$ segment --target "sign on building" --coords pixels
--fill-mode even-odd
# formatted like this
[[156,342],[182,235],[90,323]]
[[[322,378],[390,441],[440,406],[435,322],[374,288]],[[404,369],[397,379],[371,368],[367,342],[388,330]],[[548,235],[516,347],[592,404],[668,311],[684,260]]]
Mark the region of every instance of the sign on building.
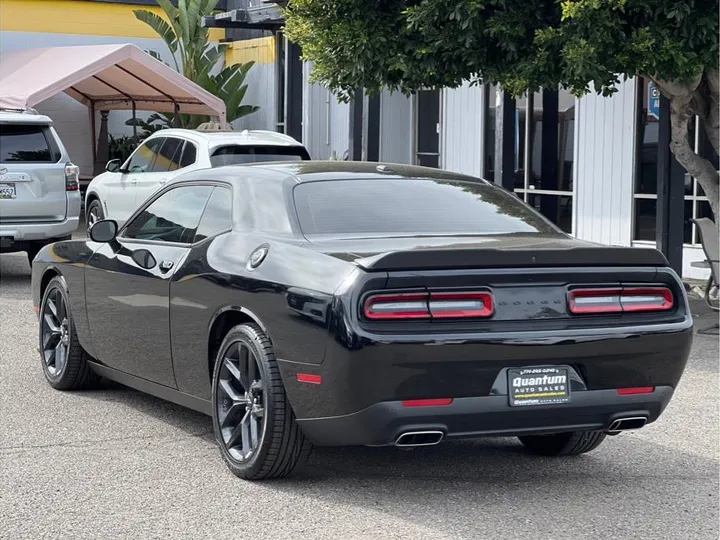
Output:
[[653,117],[659,120],[660,104],[660,94],[659,90],[654,82],[648,82],[648,103],[647,107],[648,115]]

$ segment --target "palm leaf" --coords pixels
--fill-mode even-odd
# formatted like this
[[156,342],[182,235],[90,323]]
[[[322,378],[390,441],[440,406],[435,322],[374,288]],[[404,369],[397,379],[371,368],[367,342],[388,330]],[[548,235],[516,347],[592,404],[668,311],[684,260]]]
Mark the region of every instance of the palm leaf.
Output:
[[169,24],[161,17],[147,10],[138,9],[133,11],[137,19],[147,24],[164,40],[170,50],[174,55],[177,50],[178,41],[176,36]]
[[178,0],[178,6],[177,10],[178,14],[179,22],[182,32],[182,41],[187,44],[191,42],[190,34],[190,30],[189,28],[190,24],[197,25],[196,21],[188,21],[188,14],[186,0]]

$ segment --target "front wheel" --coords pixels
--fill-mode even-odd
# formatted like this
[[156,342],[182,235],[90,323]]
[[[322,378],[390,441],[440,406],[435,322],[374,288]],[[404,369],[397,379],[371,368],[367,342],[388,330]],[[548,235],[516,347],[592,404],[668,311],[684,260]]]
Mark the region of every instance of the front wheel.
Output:
[[590,431],[586,432],[572,432],[547,435],[520,436],[519,438],[523,445],[531,452],[538,455],[547,456],[572,456],[586,453],[595,449],[605,440],[606,433],[599,431]]
[[92,370],[88,362],[90,358],[80,345],[75,330],[68,299],[67,287],[64,278],[56,275],[49,283],[43,295],[40,307],[39,333],[40,351],[43,371],[48,382],[53,388],[60,390],[73,390],[92,387],[96,386],[100,378]]
[[215,435],[220,447],[222,457],[231,471],[238,477],[249,480],[257,480],[287,476],[306,461],[312,446],[297,425],[293,411],[287,398],[272,347],[268,339],[259,327],[253,324],[237,325],[229,331],[220,347],[215,364],[212,389],[213,421]]

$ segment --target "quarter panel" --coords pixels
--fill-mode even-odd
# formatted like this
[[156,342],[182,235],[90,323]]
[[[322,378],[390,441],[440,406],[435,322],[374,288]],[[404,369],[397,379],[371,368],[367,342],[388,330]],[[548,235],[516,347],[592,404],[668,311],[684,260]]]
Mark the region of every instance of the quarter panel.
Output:
[[[243,309],[252,314],[267,331],[278,358],[315,364],[322,363],[328,336],[328,311],[334,292],[353,269],[353,265],[322,254],[301,248],[296,240],[263,237],[258,235],[231,232],[194,246],[185,263],[174,275],[170,291],[171,331],[174,369],[179,390],[203,399],[210,398],[210,375],[208,367],[208,344],[210,327],[218,314],[228,309]],[[247,262],[252,252],[262,244],[270,245],[268,254],[256,270],[247,270]]]

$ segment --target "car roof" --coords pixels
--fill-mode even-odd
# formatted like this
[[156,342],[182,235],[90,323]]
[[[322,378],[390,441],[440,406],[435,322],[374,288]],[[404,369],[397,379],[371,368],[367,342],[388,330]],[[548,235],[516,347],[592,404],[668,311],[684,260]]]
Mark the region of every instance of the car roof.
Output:
[[260,162],[225,166],[188,172],[173,178],[172,184],[202,180],[218,180],[228,182],[242,178],[253,178],[252,169],[262,169],[262,181],[276,181],[281,182],[291,178],[297,183],[303,183],[334,180],[371,179],[430,179],[449,180],[489,184],[489,182],[480,178],[435,168],[401,164],[370,162],[305,160],[307,161],[277,162]]
[[0,110],[0,122],[7,123],[22,123],[26,124],[30,123],[35,124],[51,125],[54,123],[50,117],[37,113],[33,108],[25,111],[18,111]]
[[209,131],[174,128],[162,129],[153,133],[149,138],[175,136],[184,138],[188,138],[197,142],[203,141],[207,141],[210,146],[216,147],[224,144],[243,145],[262,145],[285,146],[302,146],[300,142],[288,135],[276,132],[264,130],[249,130],[235,131],[231,130],[219,131]]

